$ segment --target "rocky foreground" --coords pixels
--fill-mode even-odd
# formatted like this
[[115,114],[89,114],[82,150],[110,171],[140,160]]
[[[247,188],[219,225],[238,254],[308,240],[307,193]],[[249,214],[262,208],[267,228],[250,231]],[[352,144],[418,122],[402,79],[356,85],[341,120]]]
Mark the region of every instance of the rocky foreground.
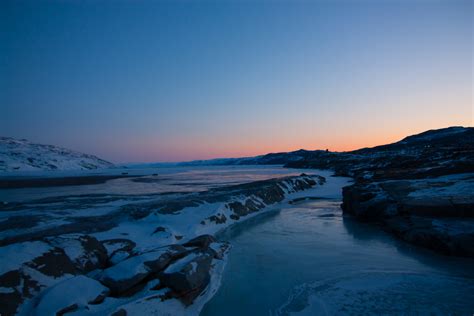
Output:
[[304,175],[273,179],[185,194],[167,194],[143,196],[92,195],[42,199],[25,203],[5,204],[0,207],[1,214],[9,219],[0,226],[0,258],[0,303],[2,315],[145,315],[197,315],[205,302],[217,291],[229,246],[226,242],[217,242],[213,236],[218,231],[236,222],[270,209],[272,205],[300,197],[303,192],[323,184],[325,179],[321,177]]

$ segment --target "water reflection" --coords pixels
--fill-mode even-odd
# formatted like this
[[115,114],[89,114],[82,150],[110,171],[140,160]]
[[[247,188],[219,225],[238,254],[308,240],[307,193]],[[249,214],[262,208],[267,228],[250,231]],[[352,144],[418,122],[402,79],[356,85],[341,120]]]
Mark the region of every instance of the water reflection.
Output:
[[205,306],[202,315],[357,315],[404,314],[427,314],[442,315],[451,314],[470,315],[474,309],[474,261],[469,259],[449,258],[416,248],[397,240],[376,226],[358,222],[350,217],[343,216],[337,200],[313,200],[285,207],[281,211],[261,215],[223,232],[219,237],[231,241],[233,246],[223,278],[222,285],[215,297]]

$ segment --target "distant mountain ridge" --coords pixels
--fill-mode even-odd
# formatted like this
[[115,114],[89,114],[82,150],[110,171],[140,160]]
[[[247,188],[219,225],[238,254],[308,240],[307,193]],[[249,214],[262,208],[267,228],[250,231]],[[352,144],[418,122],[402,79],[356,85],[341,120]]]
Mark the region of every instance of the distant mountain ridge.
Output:
[[37,144],[24,139],[20,140],[8,137],[0,137],[0,172],[19,171],[40,171],[63,170],[89,170],[114,167],[114,164],[94,156],[51,145]]
[[[310,167],[313,163],[315,168],[322,167],[318,166],[322,159],[331,158],[335,155],[342,157],[354,157],[370,155],[385,155],[389,152],[395,153],[396,152],[402,153],[403,151],[416,152],[421,151],[423,148],[431,146],[438,146],[459,147],[474,146],[474,127],[467,127],[455,126],[446,128],[430,130],[417,134],[406,137],[398,142],[369,148],[363,148],[351,151],[343,152],[328,152],[325,150],[306,150],[302,149],[290,152],[271,153],[254,157],[234,158],[227,158],[207,160],[201,160],[179,163],[179,165],[193,166],[198,165],[242,165],[247,164],[251,165],[282,164],[292,167]],[[315,160],[319,162],[314,164]]]
[[[439,155],[441,150],[446,158],[453,150],[458,153],[461,148],[464,162],[469,164],[473,154],[474,142],[474,128],[455,126],[446,128],[430,130],[414,135],[408,136],[397,142],[385,145],[345,152],[334,152],[323,150],[306,150],[302,149],[290,152],[271,153],[253,157],[231,158],[222,158],[207,160],[200,160],[168,164],[160,163],[128,164],[131,168],[150,167],[156,167],[164,165],[184,166],[265,165],[283,165],[296,168],[328,168],[341,170],[353,165],[353,169],[362,168],[368,159],[391,160],[391,156],[403,156],[403,158],[434,154]],[[32,143],[26,140],[19,140],[7,137],[0,137],[0,172],[13,171],[60,170],[88,170],[114,167],[114,164],[94,156],[81,153],[55,146]],[[340,173],[350,175],[353,173],[346,170]],[[345,168],[337,168],[342,165]]]

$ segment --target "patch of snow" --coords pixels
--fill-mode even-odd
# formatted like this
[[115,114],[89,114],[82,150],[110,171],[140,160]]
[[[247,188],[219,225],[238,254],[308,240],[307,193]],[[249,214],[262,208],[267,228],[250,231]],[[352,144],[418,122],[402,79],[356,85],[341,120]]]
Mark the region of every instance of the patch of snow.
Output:
[[103,276],[117,281],[124,280],[132,278],[136,275],[149,272],[144,264],[142,256],[135,256],[123,261],[122,261],[115,265],[103,271]]
[[197,254],[195,253],[191,253],[185,257],[178,260],[172,264],[167,268],[166,268],[164,272],[167,273],[173,273],[178,272],[184,267],[197,257]]
[[32,242],[26,242],[8,245],[0,248],[0,275],[19,268],[22,264],[30,261],[48,251],[51,249],[51,246],[43,242],[39,241],[34,241]]
[[44,291],[41,295],[40,301],[35,310],[36,315],[55,315],[58,311],[76,304],[79,310],[80,309],[95,299],[100,295],[108,292],[108,289],[96,280],[80,275],[64,281]]

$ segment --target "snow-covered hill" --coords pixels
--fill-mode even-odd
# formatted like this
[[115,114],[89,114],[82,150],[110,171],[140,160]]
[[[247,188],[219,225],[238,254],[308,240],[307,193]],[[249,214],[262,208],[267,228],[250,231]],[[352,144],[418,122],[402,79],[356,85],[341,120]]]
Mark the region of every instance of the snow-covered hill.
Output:
[[23,139],[19,140],[7,137],[0,137],[0,172],[17,171],[34,171],[57,170],[88,170],[113,167],[114,165],[93,155],[89,155],[63,148],[51,145],[35,144]]

